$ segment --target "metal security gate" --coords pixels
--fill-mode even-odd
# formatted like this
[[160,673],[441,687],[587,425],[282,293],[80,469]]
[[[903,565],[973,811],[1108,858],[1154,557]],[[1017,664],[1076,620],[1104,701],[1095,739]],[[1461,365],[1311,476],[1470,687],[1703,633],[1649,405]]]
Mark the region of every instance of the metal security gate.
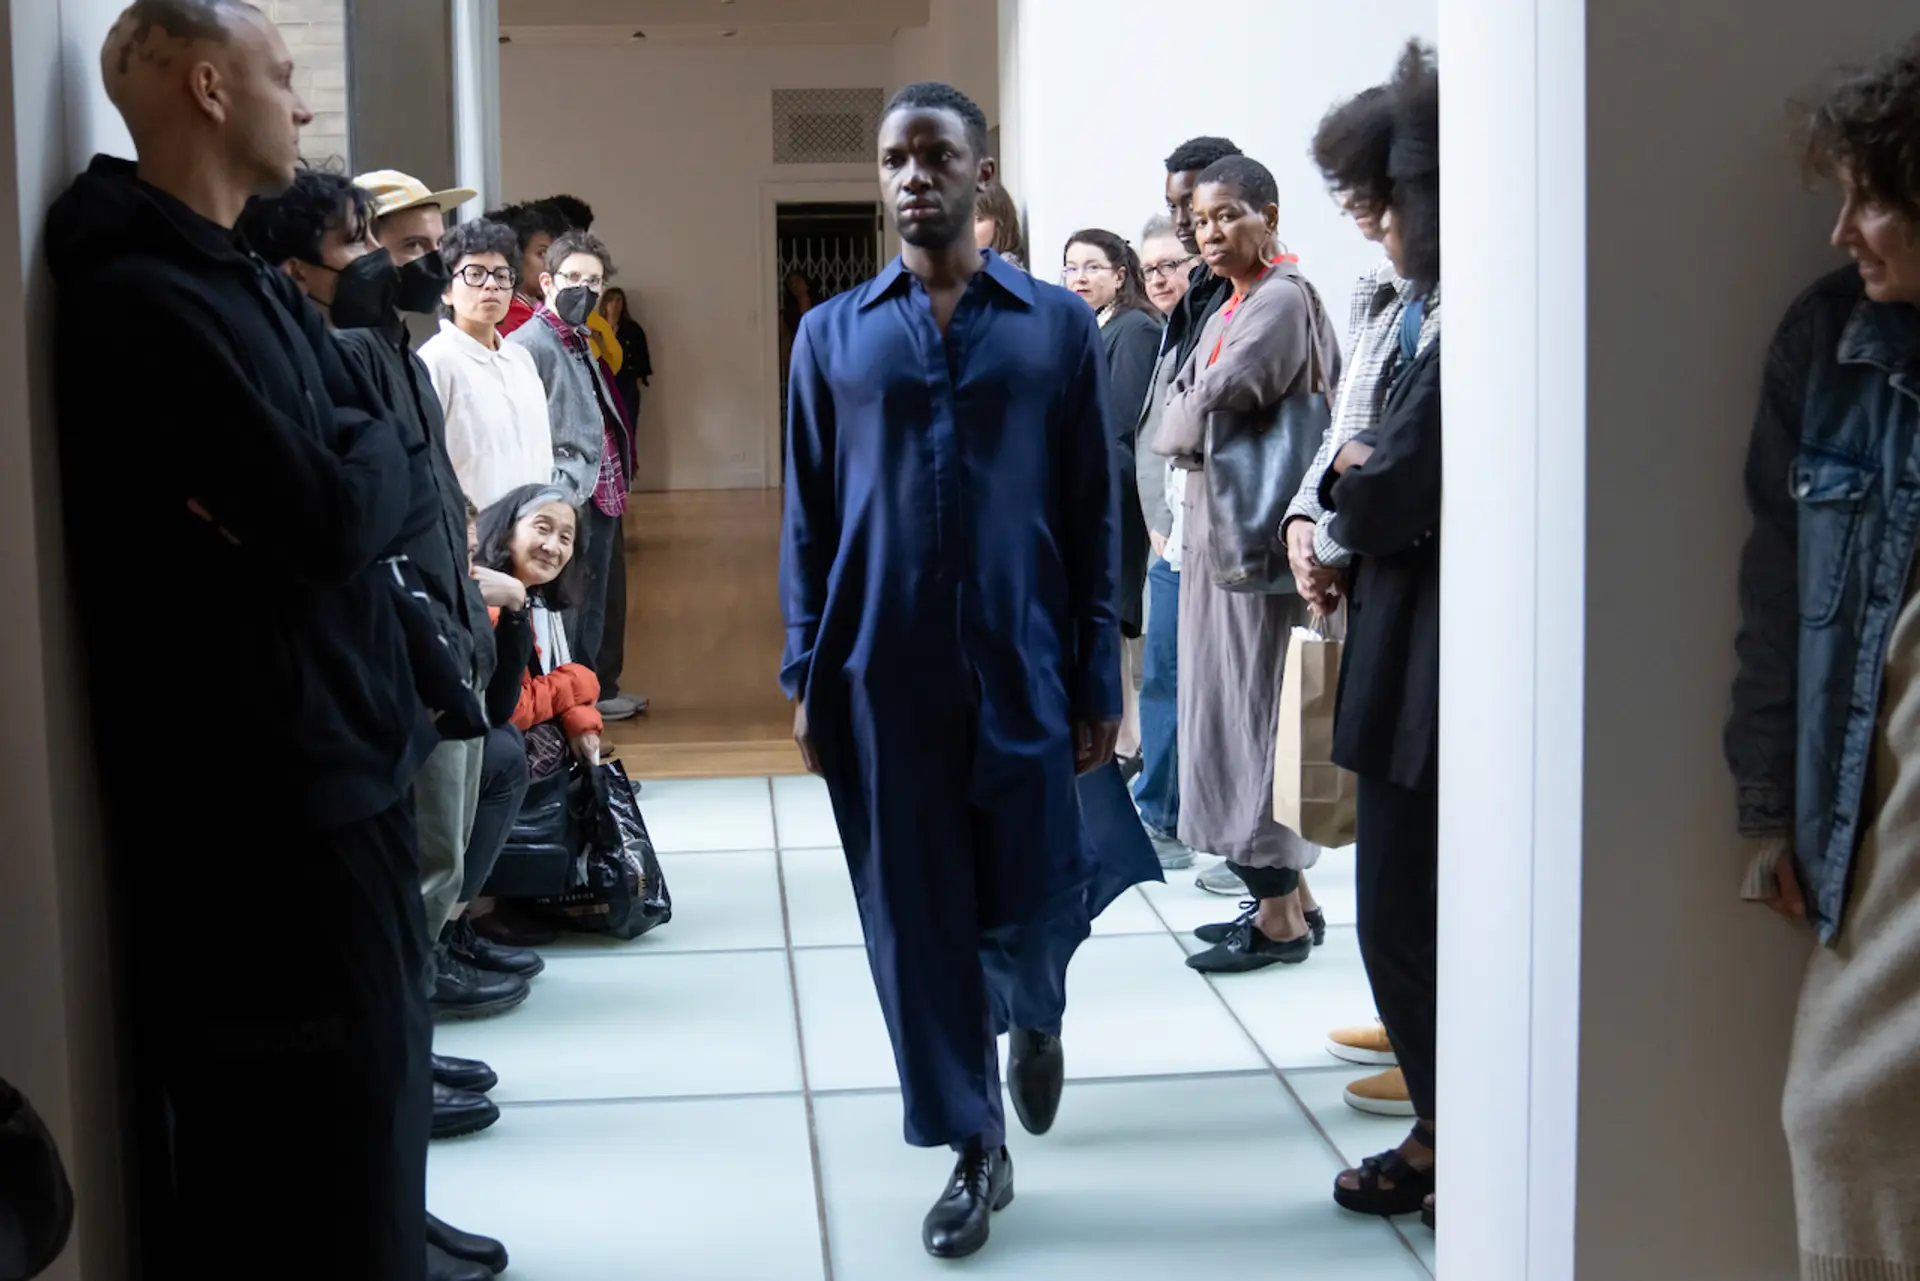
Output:
[[776,274],[771,286],[780,327],[780,353],[781,407],[784,414],[792,342],[804,311],[871,279],[879,271],[883,226],[878,204],[866,203],[808,203],[778,204],[776,211]]

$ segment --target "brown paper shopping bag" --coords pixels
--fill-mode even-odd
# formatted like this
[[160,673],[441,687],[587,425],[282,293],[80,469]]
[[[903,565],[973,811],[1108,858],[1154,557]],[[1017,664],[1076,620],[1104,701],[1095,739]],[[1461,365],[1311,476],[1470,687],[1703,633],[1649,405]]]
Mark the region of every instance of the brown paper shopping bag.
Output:
[[1357,778],[1332,763],[1333,730],[1343,643],[1329,635],[1326,620],[1316,618],[1314,628],[1296,627],[1290,639],[1283,674],[1275,755],[1274,814],[1276,821],[1311,843],[1326,848],[1344,847],[1355,842]]

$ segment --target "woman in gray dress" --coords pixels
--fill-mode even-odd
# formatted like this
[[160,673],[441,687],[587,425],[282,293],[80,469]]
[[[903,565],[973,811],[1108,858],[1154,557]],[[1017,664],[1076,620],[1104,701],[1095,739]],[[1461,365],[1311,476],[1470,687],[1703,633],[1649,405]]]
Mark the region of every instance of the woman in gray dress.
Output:
[[1308,374],[1310,352],[1329,376],[1339,368],[1338,341],[1316,293],[1278,243],[1278,189],[1272,174],[1256,161],[1235,155],[1206,169],[1194,197],[1195,222],[1203,257],[1214,275],[1234,282],[1234,298],[1209,321],[1192,356],[1173,382],[1155,449],[1194,474],[1188,484],[1185,517],[1187,573],[1182,574],[1179,641],[1180,841],[1227,858],[1247,885],[1252,898],[1240,920],[1196,931],[1212,948],[1188,959],[1202,972],[1238,972],[1307,960],[1326,926],[1301,877],[1321,853],[1271,816],[1280,682],[1292,628],[1307,623],[1307,608],[1297,595],[1228,592],[1207,572],[1212,542],[1205,477],[1208,415],[1218,411],[1254,411],[1275,406]]

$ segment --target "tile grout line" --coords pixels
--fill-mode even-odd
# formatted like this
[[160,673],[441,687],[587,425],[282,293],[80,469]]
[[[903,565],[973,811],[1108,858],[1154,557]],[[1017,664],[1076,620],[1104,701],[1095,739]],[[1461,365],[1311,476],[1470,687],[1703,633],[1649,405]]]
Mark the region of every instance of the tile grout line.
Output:
[[[1213,975],[1201,975],[1217,1000],[1286,1094],[1335,1158],[1345,1170],[1347,1158],[1313,1110],[1307,1106],[1293,1085],[1223,995]],[[1392,1219],[1383,1219],[1387,1227],[1413,1257],[1417,1265],[1431,1277],[1432,1272],[1399,1223]],[[1174,929],[1151,897],[1145,895],[1149,908],[1161,921],[1184,954],[1186,949],[1180,944],[1181,932]]]
[[773,779],[768,777],[766,784],[775,848],[774,855],[780,898],[785,957],[788,971],[803,1103],[815,1197],[824,1281],[834,1281],[834,1268],[823,1169],[814,1095],[811,1087],[790,910],[788,898],[778,812]]

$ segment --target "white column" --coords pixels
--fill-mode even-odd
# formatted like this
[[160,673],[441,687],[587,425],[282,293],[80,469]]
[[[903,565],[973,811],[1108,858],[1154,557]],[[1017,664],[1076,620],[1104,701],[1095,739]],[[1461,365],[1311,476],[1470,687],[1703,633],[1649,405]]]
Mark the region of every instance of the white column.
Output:
[[[102,863],[93,823],[93,784],[65,585],[51,395],[51,283],[41,252],[46,208],[95,150],[130,155],[130,144],[99,83],[97,55],[122,0],[0,0],[12,48],[0,65],[7,160],[0,164],[0,250],[14,267],[0,274],[0,545],[0,596],[9,602],[10,622],[0,630],[0,668],[10,673],[7,714],[0,717],[0,811],[5,817],[4,853],[0,855],[0,1072],[24,1091],[45,1117],[63,1152],[81,1204],[74,1243],[48,1276],[59,1281],[124,1276],[125,1242]],[[165,731],[129,721],[128,732],[151,732],[162,745]]]
[[1798,1274],[1778,1098],[1805,934],[1735,900],[1743,858],[1719,742],[1732,670],[1737,550],[1748,526],[1739,480],[1768,335],[1791,297],[1836,260],[1824,244],[1833,202],[1804,192],[1784,129],[1784,104],[1837,63],[1870,57],[1914,31],[1912,5],[1888,0],[1696,0],[1440,0],[1445,101],[1448,475],[1445,559],[1442,936],[1443,1277],[1602,1281],[1787,1281]]
[[454,51],[453,76],[456,152],[455,183],[481,192],[480,202],[462,212],[467,217],[498,206],[502,202],[498,0],[455,0],[452,12]]

